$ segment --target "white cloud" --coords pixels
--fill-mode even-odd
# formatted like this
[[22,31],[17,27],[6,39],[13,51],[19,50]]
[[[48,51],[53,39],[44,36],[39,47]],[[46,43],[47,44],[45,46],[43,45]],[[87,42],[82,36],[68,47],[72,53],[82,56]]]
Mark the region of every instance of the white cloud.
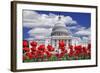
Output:
[[30,38],[26,38],[25,40],[34,40],[34,38],[32,37],[28,37]]
[[74,40],[81,41],[81,38],[79,37],[73,37],[72,39]]
[[79,25],[75,25],[73,26],[68,26],[66,27],[70,30],[74,30],[77,31],[84,30],[87,28]]
[[41,15],[37,13],[38,12],[27,10],[23,10],[23,18],[26,19],[34,19],[39,17]]
[[43,28],[34,28],[30,30],[29,29],[28,33],[30,37],[37,38],[44,38],[50,36],[51,34],[52,29],[50,27],[49,29]]
[[77,27],[75,26],[70,26],[72,27],[68,27],[68,29],[77,29]]
[[81,38],[84,40],[88,40],[88,38],[86,37]]
[[64,20],[66,24],[77,24],[77,22],[76,21],[71,18],[73,17],[67,16],[62,19],[63,20]]
[[[49,15],[45,14],[41,14],[35,11],[27,10],[23,10],[23,26],[29,28],[30,28],[32,29],[28,31],[29,36],[30,37],[26,39],[31,40],[35,38],[37,39],[38,37],[38,39],[45,38],[51,35],[52,29],[52,28],[54,25],[55,24],[58,22],[59,16],[59,15],[58,15],[51,13],[47,14]],[[65,24],[68,25],[77,24],[77,22],[76,21],[71,18],[73,17],[60,15],[60,20],[60,22]]]
[[88,29],[82,29],[75,33],[77,35],[89,36],[91,35],[91,31],[89,27]]
[[[54,24],[58,22],[58,18],[59,16],[55,14],[49,13],[48,15],[46,14],[39,14],[39,13],[34,11],[24,10],[23,13],[23,26],[26,27],[32,28],[37,27],[50,28],[54,26]],[[60,21],[63,23],[70,24],[70,25],[73,24],[77,24],[77,22],[76,21],[71,18],[73,17],[60,15],[61,19]]]
[[80,44],[82,40],[81,39],[80,37],[73,37],[72,40],[72,45],[75,45],[76,43],[76,45]]
[[45,14],[40,14],[34,11],[24,11],[23,14],[23,26],[26,27],[32,28],[33,27],[53,27],[54,26],[53,22],[54,24],[56,20],[56,15],[52,14],[47,15]]
[[81,39],[86,40],[90,40],[92,38],[88,37],[84,37]]

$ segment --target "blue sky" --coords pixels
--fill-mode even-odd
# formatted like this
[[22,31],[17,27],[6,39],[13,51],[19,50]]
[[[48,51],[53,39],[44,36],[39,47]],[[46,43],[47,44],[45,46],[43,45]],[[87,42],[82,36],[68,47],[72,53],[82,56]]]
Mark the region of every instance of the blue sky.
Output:
[[45,14],[49,15],[47,14],[52,13],[58,15],[70,16],[75,20],[77,21],[79,25],[89,28],[87,27],[90,27],[91,21],[91,14],[90,13],[86,13],[72,12],[62,12],[48,11],[36,11],[40,14]]
[[[49,15],[51,13],[55,15],[62,15],[66,17],[66,16],[70,16],[73,20],[77,22],[77,24],[76,25],[72,25],[72,26],[76,26],[76,27],[81,29],[81,27],[84,27],[85,29],[84,30],[88,30],[88,28],[90,28],[91,25],[91,14],[90,13],[79,13],[79,12],[55,12],[55,11],[35,11],[36,12],[35,14],[37,14],[37,15],[42,15],[42,14]],[[29,38],[30,36],[28,32],[34,28],[25,27],[25,26],[23,26],[23,39]],[[75,33],[78,32],[79,30],[76,30],[76,29],[73,30],[72,28],[70,31]],[[34,16],[32,17],[32,19],[34,19]],[[23,25],[25,24],[25,22],[23,23]],[[29,25],[26,23],[26,25]],[[29,19],[31,19],[31,17]],[[25,10],[28,11],[28,10]],[[30,10],[29,11],[30,11]],[[31,11],[32,12],[32,11]],[[31,14],[30,14],[31,15]],[[27,18],[27,17],[26,17]],[[77,26],[78,26],[78,27]],[[34,31],[33,31],[34,32]]]

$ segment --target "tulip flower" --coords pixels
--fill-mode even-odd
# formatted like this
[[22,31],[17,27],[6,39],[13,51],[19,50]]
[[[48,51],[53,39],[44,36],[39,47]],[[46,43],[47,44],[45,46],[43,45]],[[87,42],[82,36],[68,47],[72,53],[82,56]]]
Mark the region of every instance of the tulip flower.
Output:
[[91,50],[91,44],[88,44],[87,50],[88,48],[90,52]]
[[87,53],[86,47],[83,47],[82,50],[83,50],[83,54],[86,55]]
[[59,54],[59,58],[62,58],[65,54],[66,53],[62,52]]
[[64,47],[65,46],[65,42],[64,41],[60,41],[59,43],[59,47]]
[[36,51],[36,49],[37,48],[33,47],[32,46],[31,51],[35,52],[33,51]]
[[[76,46],[72,45],[69,45],[67,49],[64,41],[59,41],[58,45],[58,49],[56,53],[55,50],[55,49],[52,45],[48,44],[47,46],[43,44],[39,45],[38,44],[36,41],[33,41],[28,44],[28,41],[27,40],[23,40],[23,61],[26,62],[28,58],[31,62],[31,58],[33,62],[38,61],[46,61],[53,60],[53,61],[60,60],[75,60],[84,59],[91,58],[91,44],[89,43],[87,47],[84,46],[83,48],[83,45],[74,45]],[[29,48],[29,45],[31,45],[31,48]]]
[[43,44],[39,46],[38,49],[38,50],[43,51],[45,51],[45,45]]
[[54,48],[50,45],[47,46],[48,51],[52,52],[53,50],[54,52]]
[[33,47],[36,47],[37,46],[37,42],[33,41],[29,44]]
[[38,50],[37,53],[36,53],[38,58],[43,58],[44,54],[44,52],[40,50]]
[[65,47],[62,47],[58,48],[62,50],[60,51],[65,51],[66,50]]
[[27,40],[23,40],[23,47],[28,47],[28,41]]
[[70,52],[68,53],[69,57],[72,57],[74,53],[73,49],[70,49]]
[[31,53],[33,56],[33,58],[37,58],[37,52],[35,51],[36,52],[32,51]]
[[33,56],[31,52],[27,52],[26,55],[26,57],[27,55],[30,60],[31,58],[32,60]]
[[49,58],[53,55],[48,51],[45,52],[47,56],[47,58]]
[[73,45],[71,45],[70,44],[69,49],[73,49]]
[[28,52],[31,50],[27,47],[26,47],[22,49],[24,50],[22,51]]

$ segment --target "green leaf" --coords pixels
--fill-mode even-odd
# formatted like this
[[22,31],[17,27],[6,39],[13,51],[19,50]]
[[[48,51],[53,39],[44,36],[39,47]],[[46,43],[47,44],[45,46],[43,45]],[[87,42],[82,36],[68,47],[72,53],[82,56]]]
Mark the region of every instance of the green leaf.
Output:
[[56,56],[52,56],[50,59],[50,61],[57,61],[57,57]]

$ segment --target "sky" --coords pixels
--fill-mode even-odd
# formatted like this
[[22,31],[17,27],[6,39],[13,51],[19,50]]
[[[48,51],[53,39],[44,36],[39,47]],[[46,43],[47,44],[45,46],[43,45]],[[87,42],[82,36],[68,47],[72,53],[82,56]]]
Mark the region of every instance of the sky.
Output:
[[70,34],[74,37],[78,37],[82,39],[82,38],[84,39],[88,39],[87,36],[90,36],[91,18],[91,14],[90,13],[86,13],[72,12],[65,12],[49,11],[44,11],[28,10],[23,10],[23,22],[22,20],[23,24],[23,39],[31,40],[31,39],[35,38],[39,39],[37,38],[42,38],[50,36],[50,35],[52,31],[52,29],[55,23],[57,23],[58,17],[61,16],[61,22],[65,24],[67,29],[73,34]]

